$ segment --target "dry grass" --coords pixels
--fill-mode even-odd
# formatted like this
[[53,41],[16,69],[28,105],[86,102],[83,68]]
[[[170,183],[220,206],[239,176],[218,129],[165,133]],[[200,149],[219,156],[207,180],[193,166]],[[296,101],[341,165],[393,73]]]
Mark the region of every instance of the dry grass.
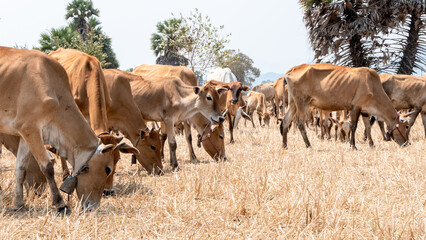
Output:
[[[226,144],[229,161],[221,163],[214,162],[200,149],[195,150],[202,163],[195,165],[188,162],[187,148],[182,137],[178,137],[178,159],[182,170],[177,173],[169,172],[160,177],[148,176],[135,165],[130,166],[130,157],[126,156],[120,163],[115,185],[119,196],[105,198],[97,211],[86,213],[80,212],[76,196],[71,199],[71,206],[75,209],[69,217],[58,217],[51,205],[48,192],[39,197],[30,196],[26,198],[29,210],[15,212],[11,211],[14,188],[14,159],[8,152],[1,156],[1,186],[3,191],[0,195],[0,239],[44,238],[55,239],[134,239],[138,238],[161,239],[290,239],[298,238],[307,239],[426,239],[426,142],[423,136],[423,127],[419,119],[412,130],[412,145],[406,148],[400,148],[393,142],[382,142],[377,125],[372,128],[376,147],[372,150],[362,140],[362,122],[357,137],[358,151],[351,151],[347,143],[320,140],[309,130],[312,149],[306,149],[299,133],[292,130],[289,135],[289,150],[281,149],[281,138],[277,126],[253,129],[249,127],[236,131],[236,141],[234,145]],[[59,166],[54,166],[59,181],[60,175]]]

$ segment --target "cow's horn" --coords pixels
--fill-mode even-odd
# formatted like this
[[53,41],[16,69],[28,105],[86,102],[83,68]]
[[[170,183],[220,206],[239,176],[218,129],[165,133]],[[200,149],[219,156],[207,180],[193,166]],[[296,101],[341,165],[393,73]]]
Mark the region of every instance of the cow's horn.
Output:
[[228,111],[228,109],[226,109],[226,111],[221,115],[224,117],[225,117]]
[[77,185],[77,177],[68,176],[64,181],[60,187],[60,190],[64,192],[65,193],[70,194],[68,195],[72,194]]

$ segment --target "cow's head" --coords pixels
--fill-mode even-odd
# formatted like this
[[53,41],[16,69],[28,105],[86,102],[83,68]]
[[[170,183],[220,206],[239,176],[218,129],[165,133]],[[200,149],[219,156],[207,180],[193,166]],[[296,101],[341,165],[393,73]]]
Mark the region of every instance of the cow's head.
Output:
[[401,146],[405,146],[408,142],[408,140],[407,131],[409,127],[408,122],[406,119],[400,119],[399,113],[397,117],[396,117],[394,126],[389,126],[388,129],[387,136],[391,138],[397,143]]
[[88,155],[86,159],[79,159],[80,164],[76,163],[76,167],[73,171],[72,175],[67,177],[62,184],[60,189],[66,193],[71,194],[76,189],[77,194],[84,208],[93,209],[98,208],[107,181],[112,175],[115,169],[115,164],[119,157],[119,151],[125,153],[139,153],[137,149],[121,141],[122,137],[117,137],[107,134],[101,134],[98,146]]
[[243,86],[241,82],[232,82],[230,83],[229,84],[230,90],[232,94],[232,98],[230,99],[231,103],[231,104],[235,104],[238,102],[241,95],[241,91],[247,91],[251,89],[247,86]]
[[198,96],[196,106],[202,115],[208,119],[213,123],[220,123],[224,121],[225,117],[221,113],[219,103],[219,99],[220,95],[226,93],[229,88],[227,87],[221,87],[217,88],[210,85],[206,85],[202,87],[194,87],[194,91]]
[[224,134],[223,123],[219,124],[217,124],[209,126],[211,128],[208,130],[204,131],[203,136],[199,136],[199,140],[202,143],[203,147],[210,156],[217,161],[220,160],[226,160],[225,149],[224,138]]
[[269,112],[264,112],[266,113],[263,113],[262,117],[264,121],[265,125],[269,127],[271,115]]
[[138,161],[146,170],[150,174],[162,174],[163,165],[161,159],[161,137],[159,131],[153,128],[152,130],[146,129],[141,131],[139,140],[136,143],[135,147],[139,150],[140,154],[135,154],[133,155]]

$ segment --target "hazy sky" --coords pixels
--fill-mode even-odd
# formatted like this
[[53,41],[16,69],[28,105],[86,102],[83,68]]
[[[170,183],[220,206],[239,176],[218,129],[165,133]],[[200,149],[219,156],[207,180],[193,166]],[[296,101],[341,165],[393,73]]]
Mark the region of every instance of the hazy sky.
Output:
[[[229,49],[239,49],[254,60],[254,65],[260,69],[262,73],[271,72],[284,73],[293,66],[311,61],[313,56],[307,39],[307,35],[302,18],[303,12],[299,5],[297,0],[267,0],[263,1],[217,0],[212,1],[198,0],[190,1],[176,0],[156,1],[102,0],[93,0],[95,8],[100,10],[100,19],[103,29],[112,39],[112,45],[120,64],[120,69],[127,69],[144,63],[153,64],[156,58],[150,48],[150,36],[156,30],[155,26],[157,22],[170,18],[173,12],[177,17],[181,13],[186,16],[197,7],[201,13],[208,15],[215,26],[224,25],[223,33],[231,33]],[[26,45],[30,48],[38,45],[40,33],[46,32],[53,27],[55,28],[66,25],[65,16],[65,10],[68,0],[31,0],[8,1],[1,0],[0,17],[0,45],[5,46]]]

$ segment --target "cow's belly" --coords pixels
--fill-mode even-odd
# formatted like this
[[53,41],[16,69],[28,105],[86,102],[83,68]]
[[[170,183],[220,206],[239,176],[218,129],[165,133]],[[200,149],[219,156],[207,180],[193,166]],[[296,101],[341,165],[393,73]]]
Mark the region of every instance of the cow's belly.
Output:
[[309,104],[310,105],[323,110],[330,111],[336,111],[350,109],[350,106],[343,104],[339,100],[331,99],[324,100],[312,98]]

